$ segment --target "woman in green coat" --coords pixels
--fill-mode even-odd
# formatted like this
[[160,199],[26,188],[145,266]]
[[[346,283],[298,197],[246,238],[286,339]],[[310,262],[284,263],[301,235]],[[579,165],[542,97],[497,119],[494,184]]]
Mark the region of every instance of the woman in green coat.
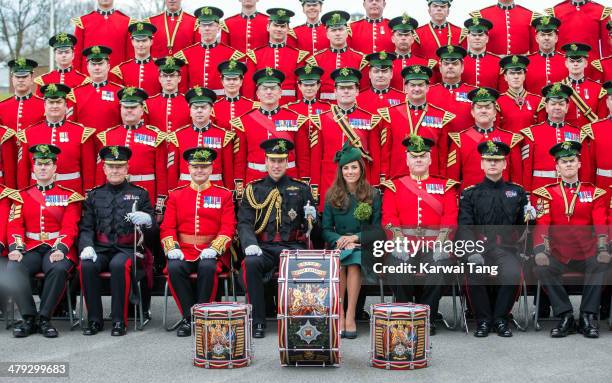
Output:
[[[380,225],[381,221],[381,193],[367,182],[365,174],[365,164],[360,150],[349,145],[345,145],[341,151],[337,152],[334,161],[338,163],[337,175],[335,181],[327,192],[322,220],[323,232],[323,238],[329,247],[341,250],[340,259],[341,264],[340,277],[340,329],[343,337],[353,339],[357,337],[355,317],[355,311],[361,283],[361,232],[365,226]],[[346,294],[348,298],[346,314],[344,312],[343,298]]]

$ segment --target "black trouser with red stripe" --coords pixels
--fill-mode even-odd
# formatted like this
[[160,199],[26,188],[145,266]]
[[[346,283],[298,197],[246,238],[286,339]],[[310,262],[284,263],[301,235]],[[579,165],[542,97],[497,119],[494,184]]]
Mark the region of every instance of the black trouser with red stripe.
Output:
[[284,250],[296,250],[306,249],[306,244],[299,242],[265,242],[258,244],[264,253],[259,256],[246,256],[242,264],[242,272],[246,287],[248,300],[253,309],[253,324],[265,324],[265,304],[264,283],[267,282],[265,277],[271,275],[274,271],[278,269],[280,253]]
[[[521,261],[518,255],[496,248],[484,255],[485,265],[490,266],[498,266],[496,279],[492,281],[488,274],[483,274],[469,273],[469,269],[466,265],[466,271],[468,284],[467,289],[467,294],[476,319],[490,321],[506,319],[511,311],[515,301],[518,288],[521,278]],[[493,305],[489,297],[488,288],[491,282],[495,283],[497,292]]]
[[116,248],[112,249],[96,249],[97,257],[96,263],[91,260],[84,260],[80,262],[81,278],[81,282],[88,313],[88,320],[103,324],[103,312],[101,295],[102,293],[102,280],[100,276],[102,272],[109,271],[111,275],[110,280],[111,298],[111,316],[113,322],[122,322],[127,325],[128,315],[130,287],[132,276],[133,253],[129,250]]
[[[190,318],[192,306],[197,303],[207,303],[215,299],[217,287],[217,259],[203,259],[190,262],[176,259],[172,259],[167,262],[168,281],[171,292],[184,318]],[[195,294],[190,277],[191,273],[197,273],[197,277]]]
[[74,265],[71,261],[66,258],[55,262],[50,262],[50,254],[53,252],[48,245],[43,245],[29,251],[24,252],[22,260],[20,262],[8,260],[7,269],[7,273],[13,274],[16,285],[11,288],[14,293],[14,299],[23,317],[24,316],[36,316],[37,312],[35,303],[32,295],[31,278],[39,272],[43,272],[45,276],[41,293],[40,311],[39,315],[47,318],[51,317],[58,303],[60,302],[65,290],[67,278]]

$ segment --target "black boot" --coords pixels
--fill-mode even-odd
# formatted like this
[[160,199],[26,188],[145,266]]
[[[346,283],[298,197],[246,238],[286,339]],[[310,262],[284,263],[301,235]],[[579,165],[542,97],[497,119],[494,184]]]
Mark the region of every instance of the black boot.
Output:
[[191,322],[190,318],[183,318],[177,329],[177,336],[180,337],[186,337],[191,336]]
[[550,335],[554,338],[560,338],[565,337],[570,334],[576,334],[576,326],[575,321],[573,316],[573,312],[569,312],[564,314],[563,314],[559,322],[551,331]]
[[58,332],[56,328],[52,325],[49,319],[50,318],[42,317],[41,315],[39,323],[39,328],[38,330],[40,334],[47,338],[54,338],[58,337]]
[[494,327],[499,337],[512,337],[512,332],[509,326],[508,321],[504,319],[500,319],[495,322]]
[[113,325],[113,327],[111,331],[111,336],[122,336],[126,335],[127,330],[126,329],[126,325],[122,322],[114,322]]
[[578,330],[584,337],[589,338],[599,338],[599,325],[594,313],[586,313],[582,312],[580,316]]
[[258,323],[254,325],[253,333],[253,337],[256,338],[264,338],[265,336],[265,324],[261,323]]
[[475,329],[474,336],[477,337],[486,337],[489,335],[490,329],[490,322],[487,320],[480,320],[479,322],[478,320],[476,331]]
[[98,322],[93,321],[89,321],[88,325],[87,327],[83,329],[83,335],[90,336],[95,335],[99,332],[103,330],[103,325]]
[[24,319],[16,324],[13,330],[13,336],[16,338],[23,338],[28,336],[37,332],[36,318],[32,316],[25,316]]

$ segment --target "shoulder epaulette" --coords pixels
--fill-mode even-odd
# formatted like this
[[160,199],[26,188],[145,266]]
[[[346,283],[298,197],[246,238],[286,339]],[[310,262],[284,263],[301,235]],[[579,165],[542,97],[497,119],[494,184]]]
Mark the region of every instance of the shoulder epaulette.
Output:
[[395,193],[396,191],[396,187],[392,180],[386,180],[382,182],[381,181],[380,185],[386,187]]
[[594,132],[593,132],[591,123],[589,123],[585,125],[580,129],[580,142],[582,143],[587,137],[591,139],[594,139]]
[[6,196],[9,198],[15,201],[20,203],[24,203],[23,199],[19,190],[11,189],[10,188],[11,192]]
[[462,43],[466,38],[468,34],[468,32],[467,28],[461,28],[461,31],[459,39],[459,43]]
[[461,185],[459,184],[461,183],[450,178],[446,180],[446,186],[445,191],[447,191],[454,187]]
[[475,18],[482,18],[482,16],[480,10],[476,10],[478,11],[473,11],[469,13],[470,17]]
[[549,200],[552,200],[552,197],[550,193],[547,189],[547,186],[553,185],[555,184],[549,184],[551,185],[544,186],[537,189],[533,190],[532,194],[533,194],[540,197],[545,198]]
[[604,7],[604,11],[603,9],[602,14],[600,20],[604,20],[608,18],[612,13],[612,8],[610,7]]
[[167,134],[156,127],[152,125],[146,125],[145,127],[150,130],[156,133],[157,134],[157,138],[154,144],[155,147],[158,147],[160,143],[166,140],[166,136]]
[[543,98],[541,98],[541,100],[537,108],[536,107],[536,112],[538,112],[542,111],[545,107],[545,99]]
[[458,132],[449,132],[448,135],[459,148],[461,147],[461,142],[460,133]]
[[249,49],[246,52],[246,56],[255,64],[257,64],[257,59],[255,54],[253,50]]
[[294,30],[295,29],[290,27],[287,34],[295,39],[297,39],[297,36]]
[[368,64],[368,62],[365,55],[362,54],[362,59],[360,63],[359,68],[360,71],[364,69]]
[[10,128],[6,127],[3,128],[5,128],[5,132],[0,140],[0,143],[4,143],[5,142],[16,134],[16,132]]
[[591,65],[598,71],[603,73],[603,67],[600,60],[598,59],[591,61]]
[[70,20],[73,25],[78,28],[82,29],[84,28],[81,17],[75,17]]
[[230,60],[236,60],[234,61],[240,60],[245,57],[245,54],[237,50],[236,49],[230,58]]
[[111,69],[111,73],[115,75],[117,77],[121,79],[123,79],[123,76],[120,67],[121,64],[119,64]]
[[231,141],[233,141],[236,136],[236,133],[230,130],[224,130],[225,134],[224,136],[223,147],[227,146]]
[[169,190],[169,193],[175,192],[185,188],[189,186],[188,184],[184,184],[186,185],[182,185]]
[[596,187],[595,186],[594,197],[593,195],[593,200],[595,200],[600,197],[608,193],[603,189]]
[[431,69],[435,68],[438,63],[439,62],[433,59],[428,59],[428,64],[427,66]]
[[11,193],[15,191],[16,190],[6,187],[5,187],[3,191],[0,194],[0,199],[2,199],[6,197],[10,196]]
[[532,131],[531,132],[531,127],[527,127],[520,130],[521,133],[532,141],[534,141],[534,137]]
[[312,115],[309,117],[311,121],[316,127],[320,129],[321,128],[321,124],[320,115]]
[[445,112],[442,121],[442,125],[444,126],[454,119],[455,119],[456,115],[450,112],[446,111]]
[[179,130],[167,134],[166,139],[166,141],[172,144],[177,147],[179,147],[179,143],[178,139],[176,135],[177,131],[178,131],[184,128],[177,129]]
[[240,117],[236,117],[230,120],[230,125],[236,129],[242,132],[246,131],[245,130],[242,121]]
[[27,143],[27,138],[24,130],[18,130],[15,135],[19,141],[24,142],[22,143]]
[[82,144],[94,134],[95,134],[96,130],[93,128],[84,127],[84,130],[83,130],[81,142]]
[[58,189],[59,188],[66,191],[71,192],[71,194],[68,200],[68,203],[71,203],[83,201],[85,200],[84,196],[83,196],[77,192],[74,191],[74,190],[58,185]]
[[305,58],[310,54],[310,52],[302,50],[299,50],[298,54],[297,63],[301,63],[304,59]]
[[44,86],[45,84],[42,78],[42,76],[38,76],[34,79],[34,83],[35,83],[40,86]]
[[544,11],[547,15],[555,17],[553,16],[555,16],[555,12],[553,7],[548,8],[544,9]]
[[[106,146],[106,134],[107,130],[103,131],[102,131],[96,134],[96,136],[98,139],[102,144],[102,146]],[[112,129],[111,127],[110,129]]]
[[314,56],[318,54],[318,53],[322,51],[320,51],[312,55],[306,59],[306,63],[311,65],[312,66],[318,66],[318,64],[315,57]]
[[182,50],[173,55],[175,56],[174,57],[179,59],[185,62],[186,65],[189,64],[189,63],[183,51],[184,50]]
[[219,23],[221,30],[227,33],[229,33],[229,29],[226,24],[224,20],[220,20]]
[[604,98],[607,94],[607,90],[602,87],[599,94],[598,98],[600,99]]
[[521,141],[523,140],[523,136],[519,134],[515,133],[512,133],[512,137],[510,147],[512,148]]
[[390,108],[386,107],[384,108],[380,108],[377,110],[378,114],[379,115],[387,122],[391,122],[390,118],[389,109]]
[[371,129],[375,128],[380,122],[381,120],[382,122],[382,118],[380,115],[376,114],[373,114],[371,120]]

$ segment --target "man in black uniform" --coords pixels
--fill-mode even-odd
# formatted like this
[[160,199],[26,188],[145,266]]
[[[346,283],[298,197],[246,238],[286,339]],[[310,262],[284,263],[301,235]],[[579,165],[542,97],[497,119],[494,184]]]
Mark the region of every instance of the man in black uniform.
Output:
[[293,179],[285,175],[288,165],[287,158],[294,145],[291,141],[276,138],[264,141],[259,145],[266,153],[266,167],[268,174],[265,178],[250,183],[246,188],[238,214],[238,235],[246,257],[243,262],[244,277],[249,301],[253,307],[254,338],[263,338],[265,334],[265,312],[264,275],[278,266],[280,253],[286,249],[306,249],[306,233],[310,224],[314,224],[317,217],[315,205],[310,189],[305,183]]
[[[127,182],[128,168],[128,161],[132,153],[128,147],[118,146],[108,146],[101,149],[99,154],[104,163],[103,169],[107,178],[107,183],[90,191],[84,204],[84,214],[80,224],[80,236],[79,240],[81,280],[88,311],[88,326],[83,330],[83,335],[96,335],[103,327],[100,272],[109,270],[111,274],[112,316],[113,325],[111,336],[125,336],[134,253],[134,242],[142,243],[134,226],[140,226],[145,236],[149,236],[155,228],[154,212],[147,190]],[[138,253],[142,253],[143,249],[139,246]]]
[[477,327],[474,333],[475,337],[487,337],[492,327],[500,337],[512,337],[507,318],[513,306],[516,290],[521,278],[521,260],[519,256],[518,240],[522,232],[521,228],[527,220],[534,220],[536,215],[535,209],[530,204],[525,190],[520,186],[503,180],[502,174],[507,165],[506,157],[510,152],[510,148],[507,144],[496,141],[484,141],[478,145],[478,151],[481,155],[481,167],[486,175],[483,182],[464,189],[460,199],[458,222],[460,228],[458,236],[459,240],[483,241],[484,252],[471,254],[466,262],[478,265],[497,266],[497,295],[492,305],[487,292],[487,274],[470,273],[466,267],[469,287],[468,294],[477,322]]

